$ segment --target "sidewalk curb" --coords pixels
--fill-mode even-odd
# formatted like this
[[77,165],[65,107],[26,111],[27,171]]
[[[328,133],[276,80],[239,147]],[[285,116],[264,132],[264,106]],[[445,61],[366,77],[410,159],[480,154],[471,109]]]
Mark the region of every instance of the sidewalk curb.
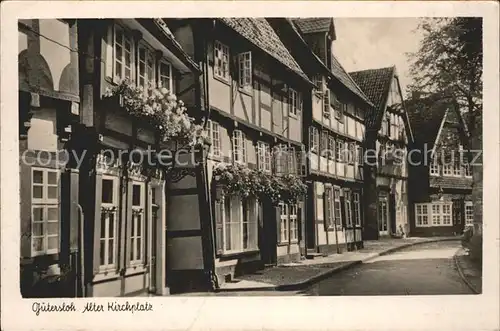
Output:
[[378,253],[373,253],[369,256],[361,260],[351,261],[339,266],[333,268],[300,282],[288,284],[263,286],[259,287],[249,287],[235,288],[217,289],[213,292],[238,292],[261,291],[295,291],[302,290],[317,282],[326,278],[334,274],[352,267],[369,261],[377,257],[386,255],[405,248],[417,245],[445,241],[451,241],[460,240],[460,236],[456,238],[446,238],[434,239],[425,241],[409,243],[399,246],[387,249]]
[[462,249],[463,248],[459,248],[455,253],[453,257],[454,262],[460,276],[460,277],[462,280],[469,288],[475,294],[481,294],[481,292],[477,290],[475,286],[469,281],[465,275],[461,266],[458,260],[458,254]]

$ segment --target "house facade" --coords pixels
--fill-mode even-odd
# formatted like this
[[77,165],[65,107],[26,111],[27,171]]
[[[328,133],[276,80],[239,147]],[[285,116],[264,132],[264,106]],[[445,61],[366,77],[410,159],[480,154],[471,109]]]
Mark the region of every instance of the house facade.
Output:
[[73,251],[77,244],[77,232],[78,210],[72,203],[78,196],[78,171],[70,164],[66,164],[68,153],[68,146],[74,125],[78,123],[78,111],[80,103],[78,72],[79,54],[71,51],[77,47],[77,22],[73,20],[43,19],[30,19],[18,21],[19,49],[19,150],[20,162],[19,166],[20,182],[20,219],[21,241],[20,250],[21,292],[23,297],[33,297],[51,294],[36,288],[36,284],[46,275],[59,274],[76,263],[76,256]]
[[410,208],[408,196],[408,162],[407,158],[409,147],[413,139],[412,130],[404,104],[396,67],[372,69],[349,73],[353,79],[373,103],[374,107],[367,115],[365,119],[366,130],[365,141],[367,152],[364,168],[365,172],[365,201],[366,221],[364,229],[364,238],[370,240],[377,239],[381,236],[404,236],[409,234],[408,221],[409,223],[408,212]]
[[372,105],[365,95],[353,81],[332,53],[332,44],[336,38],[334,22],[332,18],[309,18],[305,19],[270,19],[291,52],[315,84],[314,89],[303,99],[309,110],[304,113],[304,144],[309,153],[305,166],[308,185],[305,232],[307,254],[309,257],[363,247],[362,229],[364,216],[362,208],[364,196],[363,185],[364,181],[362,164],[365,132],[364,118]]
[[410,235],[415,236],[432,236],[461,234],[466,226],[473,226],[472,179],[472,168],[469,164],[470,156],[468,150],[466,125],[452,99],[438,95],[420,96],[415,96],[406,102],[412,125],[415,131],[415,143],[413,149],[420,151],[411,158],[412,165],[409,169],[410,193],[410,199],[413,207],[410,211]]
[[206,222],[212,226],[214,272],[219,283],[231,280],[235,275],[269,265],[300,259],[301,231],[300,223],[304,218],[304,205],[300,200],[292,202],[280,201],[273,203],[265,196],[257,197],[228,192],[227,187],[220,184],[220,177],[228,178],[228,171],[237,171],[236,176],[252,173],[279,178],[294,178],[300,182],[301,156],[304,149],[302,141],[303,98],[310,92],[312,84],[265,19],[245,18],[221,18],[201,20],[172,20],[173,32],[186,51],[198,62],[202,63],[203,77],[198,87],[206,103],[203,109],[208,119],[206,126],[212,143],[207,162],[207,178],[211,204],[205,215]]

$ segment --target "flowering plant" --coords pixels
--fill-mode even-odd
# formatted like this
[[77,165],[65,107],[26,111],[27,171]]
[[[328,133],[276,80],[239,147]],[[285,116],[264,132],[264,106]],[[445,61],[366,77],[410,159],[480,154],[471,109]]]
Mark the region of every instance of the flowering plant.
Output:
[[145,89],[137,86],[128,79],[124,79],[119,85],[111,89],[106,89],[105,97],[110,97],[119,96],[121,99],[121,104],[128,113],[134,117],[144,119],[159,131],[162,141],[174,139],[191,145],[208,143],[208,135],[201,125],[195,124],[194,118],[187,116],[187,109],[182,101],[177,99],[176,95],[167,89],[150,87]]
[[220,164],[213,170],[213,178],[216,184],[221,186],[226,194],[237,194],[244,198],[250,196],[256,197],[262,200],[269,199],[273,204],[277,204],[282,201],[288,203],[293,203],[303,196],[307,193],[307,187],[297,176],[290,174],[283,176],[276,176],[261,170],[251,170],[241,165],[224,165]]

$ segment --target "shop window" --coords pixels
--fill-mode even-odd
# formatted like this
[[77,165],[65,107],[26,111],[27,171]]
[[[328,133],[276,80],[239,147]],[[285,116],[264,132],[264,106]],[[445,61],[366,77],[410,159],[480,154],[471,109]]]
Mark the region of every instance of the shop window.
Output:
[[298,235],[299,231],[298,226],[298,215],[297,217],[298,210],[298,206],[295,204],[279,203],[279,214],[280,218],[279,220],[280,224],[279,241],[281,243],[293,243],[298,241]]
[[257,206],[257,200],[253,198],[242,199],[238,196],[228,196],[223,198],[224,209],[222,214],[223,234],[223,253],[235,253],[257,249],[258,241]]

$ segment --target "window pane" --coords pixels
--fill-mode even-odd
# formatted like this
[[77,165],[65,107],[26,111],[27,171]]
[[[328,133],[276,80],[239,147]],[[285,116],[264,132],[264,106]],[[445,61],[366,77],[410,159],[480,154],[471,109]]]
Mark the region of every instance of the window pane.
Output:
[[102,265],[106,264],[105,257],[105,240],[103,239],[101,239],[100,244],[100,265]]
[[48,188],[48,198],[51,199],[57,199],[58,195],[58,187],[50,186]]
[[108,264],[113,264],[114,262],[114,239],[110,239],[108,242]]
[[48,249],[58,249],[59,245],[58,236],[50,236],[52,237],[48,237]]
[[101,220],[100,237],[101,239],[106,238],[106,230],[107,214],[105,213],[101,213]]
[[102,182],[102,197],[101,199],[102,203],[113,203],[113,180],[109,179],[103,179]]
[[51,185],[57,184],[57,173],[52,171],[48,171],[48,184],[53,184]]
[[43,228],[44,224],[41,222],[36,222],[38,223],[33,223],[32,227],[32,231],[34,236],[42,236],[43,234]]
[[132,202],[133,206],[141,206],[141,185],[137,184],[134,184],[133,187],[132,198]]
[[142,233],[141,229],[142,223],[142,215],[140,214],[138,215],[137,216],[137,221],[136,236],[139,236],[140,237]]
[[33,248],[34,251],[38,252],[43,251],[43,238],[32,238]]
[[58,208],[54,208],[50,207],[48,209],[48,219],[49,221],[53,220],[57,221],[59,219]]
[[109,238],[114,238],[114,230],[115,224],[114,215],[115,217],[114,213],[112,213],[108,215],[109,220],[108,237]]
[[33,220],[34,222],[38,222],[43,221],[43,208],[35,207],[33,209]]
[[34,186],[33,189],[33,198],[43,199],[43,187],[41,186]]
[[57,222],[48,222],[48,232],[47,230],[48,235],[55,235],[59,233],[59,223]]
[[38,170],[34,170],[33,173],[33,183],[43,183],[43,172]]
[[138,238],[136,241],[136,250],[137,254],[136,259],[140,259],[141,257],[141,238]]

